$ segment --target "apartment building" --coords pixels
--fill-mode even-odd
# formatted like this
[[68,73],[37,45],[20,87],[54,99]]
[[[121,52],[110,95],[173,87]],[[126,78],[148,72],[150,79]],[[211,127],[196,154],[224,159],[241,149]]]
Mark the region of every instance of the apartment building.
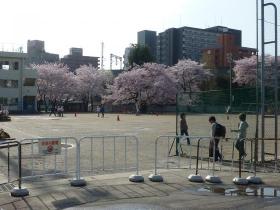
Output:
[[[221,41],[221,38],[227,37],[225,38],[231,37],[233,41],[229,43],[236,48],[241,48],[242,42],[242,33],[240,30],[232,29],[226,27],[220,26],[217,26],[209,28],[203,29],[190,27],[170,28],[161,33],[158,34],[157,39],[157,62],[170,66],[171,66],[177,63],[179,59],[189,59],[197,61],[202,63],[203,54],[206,49],[220,49],[224,47],[224,44],[228,44],[228,41]],[[225,57],[224,55],[221,56]]]
[[57,54],[49,53],[45,51],[45,42],[40,40],[28,40],[27,45],[27,56],[28,54],[26,61],[27,64],[42,64],[48,62],[48,63],[59,62],[59,55]]
[[37,90],[36,85],[37,73],[35,70],[27,68],[26,65],[27,54],[20,52],[8,52],[0,51],[0,106],[6,108],[11,112],[36,112],[36,100]]
[[83,53],[83,49],[81,48],[70,48],[70,50],[69,55],[67,55],[60,59],[61,62],[69,67],[70,71],[74,72],[76,69],[83,65],[91,65],[96,68],[98,68],[99,58],[100,57],[84,56]]

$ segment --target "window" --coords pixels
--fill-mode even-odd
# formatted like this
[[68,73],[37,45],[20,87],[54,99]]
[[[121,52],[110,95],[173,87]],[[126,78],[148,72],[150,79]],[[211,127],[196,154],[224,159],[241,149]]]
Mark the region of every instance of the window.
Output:
[[3,87],[1,88],[6,87],[6,80],[0,80],[0,87]]
[[6,87],[11,88],[12,86],[12,81],[10,80],[6,80]]
[[18,98],[10,98],[9,101],[9,105],[17,105],[18,103]]
[[27,86],[35,86],[36,79],[34,78],[25,78],[24,80],[24,84],[22,85]]
[[3,105],[7,105],[8,103],[7,104],[8,100],[8,99],[4,97],[0,97],[0,104]]
[[0,69],[7,70],[9,70],[10,69],[9,62],[10,61],[0,61]]
[[12,83],[11,87],[14,88],[18,88],[18,81],[16,80],[11,80],[11,85]]
[[18,81],[16,80],[0,80],[0,87],[5,88],[18,88]]
[[18,70],[19,68],[19,62],[14,62],[13,67],[14,70]]

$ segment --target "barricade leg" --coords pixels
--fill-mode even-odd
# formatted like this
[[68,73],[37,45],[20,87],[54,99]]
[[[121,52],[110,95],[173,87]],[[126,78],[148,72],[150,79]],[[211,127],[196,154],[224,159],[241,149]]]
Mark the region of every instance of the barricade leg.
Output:
[[139,143],[137,138],[136,141],[136,174],[134,174],[130,176],[129,177],[129,181],[134,182],[144,182],[144,177],[141,175],[139,175]]
[[233,182],[234,184],[239,185],[248,185],[248,180],[246,178],[242,178],[241,173],[241,166],[242,168],[241,164],[242,166],[241,162],[242,164],[241,155],[239,151],[239,175],[238,177],[234,177]]
[[[262,179],[259,177],[257,177],[256,172],[256,151],[255,151],[253,164],[254,166],[254,175],[252,176],[248,176],[247,179],[248,182],[254,184],[260,184],[262,183]],[[257,139],[254,140],[257,141]]]
[[22,156],[21,151],[22,153],[21,146],[20,142],[16,142],[18,143],[18,168],[19,172],[18,183],[18,187],[13,188],[13,190],[11,192],[11,196],[16,197],[23,197],[29,195],[29,192],[27,188],[22,187],[22,168],[21,164]]
[[192,182],[204,182],[204,181],[201,175],[198,174],[198,166],[199,152],[200,142],[201,138],[199,140],[198,138],[197,149],[196,166],[196,173],[194,174],[192,174],[188,176],[188,180]]
[[77,167],[76,165],[76,177],[72,179],[70,183],[72,185],[70,186],[78,187],[85,186],[87,184],[85,180],[84,179],[80,177],[80,144],[78,141],[77,145],[76,160]]
[[159,138],[157,138],[155,142],[155,169],[154,174],[150,174],[148,178],[149,178],[150,181],[155,182],[163,182],[163,177],[159,174],[157,174],[157,145]]
[[213,140],[214,144],[213,149],[213,164],[212,171],[212,175],[207,175],[205,179],[207,182],[214,183],[220,183],[222,182],[219,176],[215,176],[215,170],[216,154],[216,143],[214,138]]

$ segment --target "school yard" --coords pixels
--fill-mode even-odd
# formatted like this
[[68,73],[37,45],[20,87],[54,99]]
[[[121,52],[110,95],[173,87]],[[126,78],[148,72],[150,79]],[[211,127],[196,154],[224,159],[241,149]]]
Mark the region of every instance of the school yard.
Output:
[[[155,141],[158,136],[165,135],[171,135],[168,142],[166,137],[158,140],[158,152],[159,162],[164,165],[168,162],[173,162],[166,158],[168,153],[172,157],[175,153],[175,143],[171,149],[176,129],[176,118],[175,114],[163,115],[141,115],[137,116],[132,114],[105,114],[105,118],[98,117],[95,113],[82,114],[78,113],[76,116],[73,114],[66,114],[62,117],[49,116],[45,114],[37,115],[18,115],[12,116],[12,122],[2,122],[0,127],[4,128],[10,135],[18,140],[26,138],[51,137],[74,137],[78,140],[85,136],[99,136],[108,135],[112,136],[117,135],[128,136],[132,135],[137,137],[139,141],[139,170],[150,169],[154,168],[155,146]],[[186,117],[189,127],[189,135],[194,136],[209,136],[210,132],[210,125],[208,121],[209,114],[197,115],[193,114]],[[101,152],[102,149],[100,141],[92,145],[86,140],[81,145],[81,160],[89,159],[94,157],[99,163],[90,163],[100,166]],[[228,115],[218,114],[216,117],[218,122],[226,126],[227,130],[227,137],[234,137],[237,135],[229,130],[236,129],[238,124],[238,115]],[[105,156],[108,158],[106,162],[109,166],[113,161],[113,140],[109,139],[105,141]],[[132,165],[135,161],[135,141],[128,139],[126,158],[131,160]],[[253,138],[255,135],[255,116],[250,114],[247,118],[249,125],[247,138]],[[225,159],[230,160],[232,151],[232,141],[223,141],[223,154]],[[115,155],[118,163],[118,159],[123,159],[124,144],[117,138]],[[266,144],[266,153],[274,153],[274,142],[269,140]],[[70,148],[68,155],[69,163],[75,163],[75,150]],[[209,141],[206,140],[201,143],[203,149],[203,156],[207,157]],[[272,130],[273,126],[272,121],[268,123],[267,131],[273,138]],[[251,143],[247,142],[247,159],[250,159]],[[23,152],[23,157],[31,153],[26,146]],[[197,142],[193,142],[192,153],[194,155],[196,151],[195,146]],[[189,151],[183,144],[183,152]],[[94,152],[93,156],[89,156],[90,151]],[[74,142],[67,142],[75,147]],[[84,167],[89,167],[87,165],[86,161]],[[116,120],[118,115],[120,120]]]
[[[63,209],[68,207],[75,210],[77,206],[101,209],[116,207],[116,209],[174,209],[178,208],[203,209],[222,209],[227,208],[250,209],[279,209],[279,185],[278,173],[257,173],[265,180],[265,185],[240,188],[232,184],[232,178],[238,174],[236,170],[230,172],[230,165],[225,165],[220,172],[221,164],[217,164],[215,173],[221,176],[223,183],[219,185],[190,183],[185,177],[194,172],[195,163],[193,158],[191,168],[189,168],[190,159],[182,157],[179,161],[183,169],[171,169],[178,166],[179,157],[174,157],[175,147],[173,146],[168,157],[169,150],[174,139],[176,124],[176,115],[142,115],[138,116],[123,114],[118,115],[121,121],[117,121],[117,114],[106,114],[104,119],[98,117],[94,114],[79,114],[65,114],[64,118],[45,115],[22,115],[12,116],[12,122],[2,122],[0,126],[18,140],[26,139],[35,139],[39,137],[73,137],[79,139],[85,136],[136,136],[139,140],[139,164],[140,174],[144,175],[146,181],[141,184],[130,183],[126,177],[135,172],[131,170],[122,171],[114,170],[114,167],[118,168],[124,160],[124,153],[127,157],[127,165],[132,167],[135,162],[135,140],[127,137],[125,145],[122,138],[105,138],[104,145],[105,151],[102,153],[102,138],[92,143],[90,138],[84,140],[81,144],[81,170],[85,171],[94,168],[94,173],[90,174],[82,173],[87,181],[88,185],[82,188],[71,188],[68,181],[75,176],[44,179],[40,176],[38,179],[24,180],[23,184],[30,190],[30,196],[23,198],[13,198],[5,191],[1,192],[0,201],[0,207],[4,209],[40,209]],[[35,142],[34,155],[31,154],[31,145],[23,146],[22,160],[23,175],[30,175],[31,164],[37,172],[52,172],[54,157],[41,157],[37,152]],[[210,126],[208,122],[209,115],[187,115],[188,122],[191,136],[209,136]],[[155,141],[159,135],[170,135],[170,139],[164,138],[158,140],[158,166],[165,169],[160,169],[160,173],[164,175],[165,183],[152,183],[146,177],[154,171]],[[225,125],[228,131],[227,136],[235,136],[229,130],[236,128],[238,121],[237,116],[216,115],[218,122]],[[69,139],[68,143],[70,146],[67,151],[67,159],[70,169],[75,170],[75,143]],[[0,164],[1,168],[0,179],[5,181],[7,176],[5,164],[7,160],[7,149],[0,149]],[[11,166],[11,180],[15,180],[17,172],[17,159],[16,148],[10,148]],[[226,160],[231,160],[232,141],[223,142],[223,154]],[[250,127],[248,131],[248,137],[254,137],[255,116],[247,116]],[[62,149],[62,155],[57,156],[56,172],[63,170],[64,164],[59,165],[60,161],[64,161],[66,150]],[[208,139],[201,142],[202,150],[201,154],[205,159],[208,155]],[[192,156],[195,156],[197,140],[193,140],[193,147],[183,146],[184,152],[188,153],[188,149],[192,147]],[[206,169],[208,161],[204,160],[204,165],[199,165],[205,169],[199,172],[204,176],[212,172]],[[99,174],[97,169],[102,169],[102,157],[104,153],[104,161],[105,169],[110,169]],[[251,171],[245,171],[242,176],[252,175]],[[273,148],[273,142],[269,142],[267,148]],[[116,159],[112,158],[114,151]],[[112,150],[115,144],[116,151]],[[94,162],[89,161],[92,157]],[[32,156],[34,160],[32,164]]]

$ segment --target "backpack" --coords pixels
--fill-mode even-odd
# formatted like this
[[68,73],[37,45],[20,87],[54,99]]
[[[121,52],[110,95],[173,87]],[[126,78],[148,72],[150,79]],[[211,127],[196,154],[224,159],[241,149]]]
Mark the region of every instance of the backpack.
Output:
[[217,137],[225,137],[226,135],[226,127],[218,123],[216,123],[215,134],[214,136]]

